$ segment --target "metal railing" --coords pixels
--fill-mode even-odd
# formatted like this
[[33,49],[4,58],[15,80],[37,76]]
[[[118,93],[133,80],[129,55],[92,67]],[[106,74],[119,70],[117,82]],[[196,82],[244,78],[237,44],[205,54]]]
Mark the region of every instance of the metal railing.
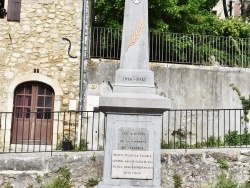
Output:
[[[149,57],[151,62],[176,63],[199,65],[213,65],[230,66],[249,67],[250,57],[250,38],[237,38],[218,36],[214,36],[191,34],[169,33],[149,32]],[[121,30],[108,28],[92,27],[90,34],[90,58],[120,59],[121,48],[122,32]]]
[[[5,153],[12,152],[16,153],[21,152],[21,153],[28,152],[47,152],[70,151],[103,150],[105,138],[104,137],[105,133],[104,116],[101,112],[87,111],[80,112],[70,111],[68,112],[53,112],[48,116],[42,115],[37,112],[22,112],[26,114],[20,117],[30,117],[28,118],[17,118],[15,114],[11,112],[0,112],[0,153]],[[39,119],[39,117],[50,117],[47,119]]]
[[[29,113],[30,119],[16,118],[13,113],[4,112],[0,112],[0,153],[7,153],[12,152],[16,153],[37,152],[47,152],[72,151],[95,151],[104,149],[105,135],[105,121],[104,114],[100,112],[85,111],[83,112],[55,112],[51,114],[52,119],[36,119],[37,113]],[[162,127],[161,143],[162,149],[178,149],[183,148],[188,149],[205,148],[246,147],[250,148],[250,139],[249,124],[244,121],[244,110],[238,109],[202,109],[200,110],[171,110],[164,113]]]
[[246,112],[245,110],[237,109],[203,109],[201,110],[171,110],[165,113],[163,122],[162,133],[162,149],[168,149],[172,148],[177,149],[184,148],[182,149],[213,148],[238,147],[250,147],[250,138],[249,123],[243,120]]

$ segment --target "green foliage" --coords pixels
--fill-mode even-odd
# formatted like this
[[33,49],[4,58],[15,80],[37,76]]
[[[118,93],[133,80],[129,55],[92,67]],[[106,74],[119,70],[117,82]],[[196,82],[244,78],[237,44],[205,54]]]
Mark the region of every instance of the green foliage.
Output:
[[71,174],[68,168],[66,167],[62,167],[58,170],[58,174],[65,179],[70,180],[70,178]]
[[182,179],[181,179],[180,175],[179,175],[175,173],[173,176],[174,184],[174,188],[181,188],[182,183]]
[[[79,146],[75,145],[73,145],[73,150],[76,151],[87,151],[88,149],[88,142],[87,144],[86,139],[81,139],[80,144]],[[63,144],[62,142],[64,141],[61,142],[58,144],[57,143],[56,150],[62,150],[63,148]],[[63,157],[67,158],[68,156],[66,155]],[[63,140],[65,141],[67,140]]]
[[58,187],[66,188],[70,188],[72,187],[70,182],[66,179],[64,179],[60,177],[56,177],[56,178],[52,180],[52,182],[44,186],[43,188],[60,188]]
[[57,188],[61,187],[66,188],[71,188],[72,186],[70,180],[70,178],[71,174],[68,168],[64,167],[63,167],[59,169],[57,173],[58,173],[58,176],[52,180],[49,184],[45,184],[47,185],[43,186],[43,188]]
[[[186,0],[150,0],[148,5],[149,9],[149,27],[151,30],[155,30],[163,32],[169,31],[174,32],[179,32],[198,33],[194,31],[202,29],[198,26],[201,25],[211,31],[213,31],[214,20],[220,20],[215,17],[211,11],[218,1],[219,0],[194,0],[190,1]],[[121,30],[123,22],[123,17],[125,1],[123,0],[95,0],[94,12],[95,20],[94,26],[103,27],[119,28]]]
[[68,158],[68,154],[65,153],[63,156],[65,160],[66,159]]
[[214,188],[238,188],[238,184],[233,178],[231,174],[228,178],[225,173],[222,173],[218,175],[216,185],[215,184]]
[[180,139],[181,137],[176,137],[175,143],[172,139],[167,142],[166,140],[161,140],[161,149],[175,149],[196,148],[200,148],[211,147],[213,148],[222,146],[226,145],[231,146],[235,146],[250,145],[250,133],[248,130],[248,128],[244,128],[242,135],[241,133],[240,135],[238,131],[228,131],[227,135],[226,133],[225,136],[225,144],[220,137],[218,138],[214,136],[209,136],[207,140],[207,141],[200,142],[198,141],[195,143],[189,143],[188,145],[188,140],[185,139],[185,136],[182,135],[182,140]]
[[80,144],[80,145],[75,147],[74,150],[77,151],[87,151],[88,149],[88,145],[87,147],[88,143],[87,141],[86,143],[86,139],[81,139]]
[[239,136],[238,131],[228,131],[228,134],[225,135],[225,140],[227,145],[232,146],[236,146],[240,144],[240,134]]
[[35,179],[37,183],[41,183],[42,181],[41,176],[39,175],[37,175]]
[[8,183],[4,185],[4,188],[15,188],[9,183]]
[[50,174],[46,173],[45,172],[44,177],[48,178],[50,176],[48,175]]
[[200,141],[197,142],[190,147],[193,148],[203,148],[207,146],[207,143],[205,142],[198,142]]
[[206,143],[207,147],[216,147],[217,146],[218,147],[222,145],[223,145],[223,143],[220,138],[219,136],[218,140],[215,136],[209,136],[207,141],[207,145]]
[[250,143],[250,132],[248,132],[248,128],[244,128],[243,134],[242,134],[240,138],[242,138],[240,140],[242,145],[249,145]]
[[94,186],[98,185],[99,181],[100,180],[92,178],[90,179],[89,179],[85,185],[86,188],[94,187]]
[[174,144],[172,140],[171,139],[168,143],[164,140],[161,140],[161,149],[173,149],[174,148]]
[[238,131],[228,131],[228,134],[225,135],[225,141],[228,146],[232,146],[245,145],[249,145],[250,143],[250,133],[248,132],[248,128],[244,128],[243,133],[241,134],[238,133]]
[[95,152],[94,152],[90,159],[91,159],[91,161],[95,162],[96,160]]
[[98,145],[98,150],[100,151],[104,150],[102,145]]
[[222,160],[220,163],[220,168],[224,169],[228,169],[229,165],[227,160]]
[[243,115],[242,120],[243,118],[245,122],[249,122],[248,114],[249,112],[250,106],[250,94],[248,99],[245,98],[245,96],[242,96],[240,90],[232,83],[231,82],[230,87],[232,87],[233,90],[236,91],[239,97],[239,98],[241,101],[242,106],[243,110]]
[[250,36],[250,29],[249,25],[245,22],[239,19],[228,18],[228,19],[223,20],[221,23],[220,29],[218,34],[222,36],[230,37],[229,36],[236,38],[234,37],[247,38]]
[[63,149],[63,145],[62,142],[59,142],[56,146],[56,150],[62,150]]
[[[212,10],[219,0],[194,0],[190,1],[186,0],[150,0],[148,5],[149,9],[149,27],[151,31],[166,32],[198,34],[202,34],[220,36],[228,36],[235,37],[246,38],[250,37],[250,27],[248,23],[246,23],[244,19],[230,18],[224,19],[222,20],[220,19],[212,13]],[[96,0],[95,2],[94,11],[95,21],[93,25],[99,27],[119,28],[121,30],[123,22],[123,17],[125,1],[123,0]]]
[[[231,173],[228,177],[223,171],[222,173],[217,176],[217,179],[214,185],[208,186],[204,186],[207,188],[250,188],[250,179],[243,184],[242,185],[238,184],[236,180],[233,177]],[[203,185],[202,188],[204,187]]]
[[[211,12],[212,8],[217,4],[218,0],[194,0],[190,1],[186,0],[151,0],[148,5],[149,9],[149,25],[150,31],[153,31],[155,35],[159,36],[160,32],[164,32],[166,38],[161,40],[163,45],[165,41],[170,52],[172,61],[179,62],[185,62],[188,60],[196,60],[196,64],[212,65],[215,61],[228,66],[232,66],[249,67],[250,57],[247,49],[250,49],[250,44],[246,38],[250,38],[250,24],[243,19],[234,18],[220,19]],[[100,27],[116,28],[121,30],[123,22],[124,0],[95,0],[94,15],[95,17],[93,26]],[[122,36],[116,32],[104,31],[100,31],[100,36],[98,45],[104,51],[109,49],[117,48],[115,44]],[[191,35],[179,35],[169,37],[169,32],[176,33],[185,33]],[[159,45],[159,41],[155,41],[151,40],[150,44],[155,45],[156,49]],[[113,44],[107,44],[110,38],[115,39]],[[222,37],[213,37],[215,36],[220,36],[229,37],[224,40]],[[199,35],[210,35],[205,38]],[[250,100],[247,105],[250,107]],[[197,36],[193,34],[198,34]]]

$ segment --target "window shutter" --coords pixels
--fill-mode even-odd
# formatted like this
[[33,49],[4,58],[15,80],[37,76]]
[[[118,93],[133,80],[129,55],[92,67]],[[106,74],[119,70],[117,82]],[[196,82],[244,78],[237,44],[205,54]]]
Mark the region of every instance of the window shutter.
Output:
[[9,0],[8,3],[7,18],[8,21],[20,21],[21,4],[21,0]]
[[0,0],[0,9],[3,9],[4,7],[4,0]]

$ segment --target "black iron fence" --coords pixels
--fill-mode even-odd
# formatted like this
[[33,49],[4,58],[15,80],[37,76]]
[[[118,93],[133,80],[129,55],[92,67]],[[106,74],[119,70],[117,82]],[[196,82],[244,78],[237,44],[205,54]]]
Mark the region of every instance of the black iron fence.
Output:
[[[36,112],[22,112],[26,114],[19,116],[14,116],[14,113],[6,112],[0,112],[0,153],[15,152],[44,152],[67,151],[85,151],[89,150],[93,151],[98,150],[103,150],[105,137],[104,114],[92,111],[86,111],[80,112],[70,111],[68,112],[54,112],[49,115]],[[24,118],[17,118],[22,117]]]
[[[104,149],[105,135],[105,119],[104,114],[100,112],[85,111],[83,112],[55,112],[48,116],[37,115],[37,113],[31,113],[27,116],[21,116],[26,118],[15,118],[12,113],[4,112],[0,112],[0,153],[17,152],[48,152],[71,151],[95,151]],[[162,127],[161,143],[162,149],[177,149],[214,148],[237,147],[250,147],[250,139],[249,124],[244,116],[247,116],[247,111],[239,109],[203,109],[199,110],[171,110],[164,113]],[[48,119],[39,119],[36,117],[48,117]]]
[[177,149],[183,148],[187,149],[206,148],[214,148],[237,147],[250,147],[250,137],[249,124],[246,120],[245,122],[248,111],[239,109],[204,109],[200,110],[171,110],[165,113],[163,122],[162,133],[162,149],[168,149],[172,148]]
[[[237,38],[218,36],[214,36],[191,34],[169,33],[153,32],[149,32],[149,57],[151,62],[181,63],[185,64],[204,65],[213,65],[230,66],[249,67],[250,57],[250,38]],[[120,59],[121,48],[122,32],[121,30],[108,28],[92,27],[90,34],[90,58]]]

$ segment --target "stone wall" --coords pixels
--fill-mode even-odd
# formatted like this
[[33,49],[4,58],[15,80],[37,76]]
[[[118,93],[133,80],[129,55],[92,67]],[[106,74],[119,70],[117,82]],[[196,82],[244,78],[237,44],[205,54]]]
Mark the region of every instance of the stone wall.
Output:
[[[7,21],[7,18],[0,20],[0,75],[0,112],[13,112],[14,94],[15,89],[19,84],[27,82],[38,82],[46,84],[52,87],[54,91],[54,111],[59,111],[78,110],[78,105],[79,93],[81,42],[82,14],[82,9],[83,1],[79,0],[24,0],[20,2],[21,4],[21,14],[20,22]],[[10,114],[6,116],[0,113],[0,149],[4,136],[8,143],[10,139],[11,122],[12,120]],[[91,0],[87,0],[86,9],[86,32],[83,40],[87,40],[89,24],[89,15],[91,14],[88,6]],[[71,48],[68,54],[69,42],[63,38],[69,39],[71,43]],[[8,1],[5,1],[5,7],[8,7]],[[88,47],[85,46],[85,53]]]
[[[8,111],[11,112],[13,103],[13,93],[16,86],[22,82],[29,81],[38,81],[43,82],[51,86],[55,91],[57,105],[54,110],[69,110],[69,100],[78,100],[79,94],[79,85],[80,73],[79,69],[80,65],[81,31],[82,17],[82,0],[58,0],[54,1],[50,0],[23,0],[21,6],[21,18],[20,22],[11,22],[6,19],[0,19],[0,28],[1,32],[0,41],[0,77],[1,81],[0,88],[0,111],[4,112]],[[61,39],[65,37],[69,39],[72,43],[70,54],[78,58],[70,58],[68,52],[69,42]],[[87,12],[87,21],[88,19],[88,11]],[[36,68],[36,73],[33,72]],[[7,0],[6,5],[7,8]]]
[[[25,188],[32,185],[34,188],[39,187],[43,184],[50,182],[56,175],[60,167],[67,167],[71,173],[71,180],[73,187],[85,187],[86,183],[92,178],[100,180],[102,179],[103,162],[103,152],[77,152],[75,153],[54,153],[50,157],[50,153],[26,154],[6,154],[0,155],[0,188],[4,187],[7,183],[11,184],[14,188]],[[174,182],[173,175],[178,174],[181,178],[183,183],[181,187],[203,187],[208,184],[211,185],[215,183],[218,175],[223,172],[228,175],[232,174],[232,176],[238,183],[244,183],[250,176],[249,168],[250,170],[250,149],[233,149],[201,150],[187,150],[186,152],[183,150],[162,150],[162,173],[161,177],[162,181],[162,187],[170,188],[174,187]],[[227,168],[221,168],[222,161],[227,161],[228,165]]]
[[[250,93],[249,83],[250,77],[250,69],[246,68],[212,66],[180,65],[178,64],[150,63],[150,69],[154,72],[155,78],[156,92],[160,95],[164,96],[172,100],[172,109],[229,109],[242,108],[240,99],[235,91],[234,92],[230,86],[231,82],[238,87],[244,97],[245,95],[247,99]],[[114,84],[115,71],[119,68],[119,61],[100,59],[93,59],[86,64],[87,84],[86,96],[94,96],[107,95],[112,92],[110,85]],[[90,100],[86,103],[91,105],[94,102]]]

